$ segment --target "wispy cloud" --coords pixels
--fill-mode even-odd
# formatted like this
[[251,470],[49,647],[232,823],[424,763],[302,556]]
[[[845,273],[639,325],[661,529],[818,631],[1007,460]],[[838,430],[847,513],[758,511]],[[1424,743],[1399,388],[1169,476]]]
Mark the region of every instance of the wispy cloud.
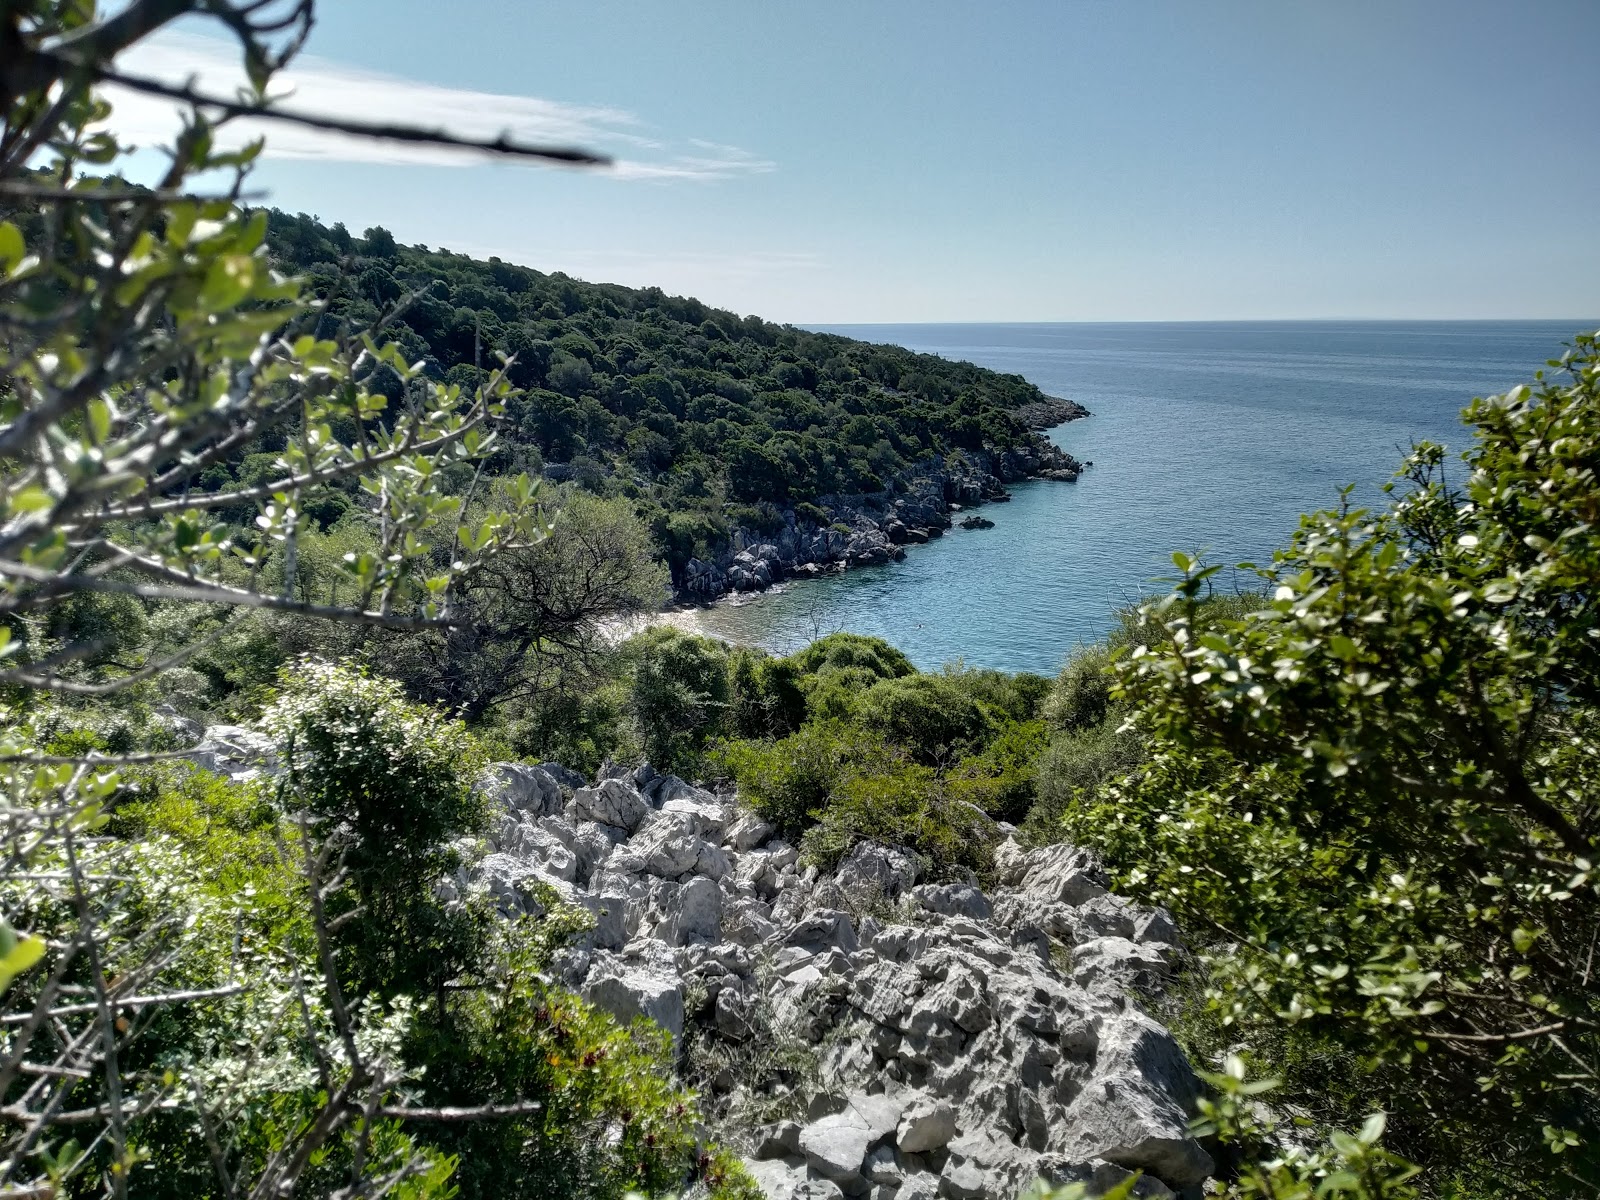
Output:
[[[693,138],[674,140],[660,136],[633,113],[618,108],[440,86],[304,54],[274,80],[272,94],[286,97],[281,107],[352,119],[406,124],[487,139],[502,135],[524,142],[576,146],[611,154],[616,161],[607,174],[628,181],[718,180],[771,172],[776,164],[739,148]],[[485,154],[443,147],[378,141],[286,124],[239,121],[229,126],[234,143],[265,134],[267,157],[403,165],[467,166],[484,163]],[[172,31],[129,50],[117,63],[125,71],[175,84],[192,80],[204,91],[231,97],[245,80],[236,46],[217,38]],[[168,140],[176,126],[176,108],[171,102],[112,87],[113,126],[126,141],[147,145]]]

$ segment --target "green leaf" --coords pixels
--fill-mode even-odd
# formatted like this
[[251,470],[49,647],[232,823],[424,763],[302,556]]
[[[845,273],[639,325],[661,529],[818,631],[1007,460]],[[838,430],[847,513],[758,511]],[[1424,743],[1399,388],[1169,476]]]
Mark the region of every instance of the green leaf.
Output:
[[0,947],[8,940],[11,944],[4,954],[0,954],[0,993],[6,991],[14,979],[38,963],[43,957],[47,947],[42,939],[31,936],[17,937],[7,924],[0,922],[0,927],[4,932],[5,937],[0,939]]
[[1386,1114],[1380,1111],[1372,1114],[1367,1118],[1356,1137],[1363,1145],[1370,1146],[1375,1145],[1382,1137],[1386,1127]]
[[8,270],[23,259],[26,254],[25,242],[19,229],[9,221],[0,222],[0,269]]

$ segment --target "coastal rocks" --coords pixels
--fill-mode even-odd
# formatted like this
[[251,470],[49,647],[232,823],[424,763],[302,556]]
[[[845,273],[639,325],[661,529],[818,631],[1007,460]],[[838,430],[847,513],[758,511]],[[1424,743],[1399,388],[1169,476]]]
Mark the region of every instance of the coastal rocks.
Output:
[[[729,594],[761,591],[785,579],[898,561],[905,556],[905,546],[925,543],[952,527],[951,513],[973,505],[1010,500],[1006,485],[1032,478],[1075,481],[1084,466],[1041,436],[1031,443],[998,451],[958,451],[903,472],[883,493],[821,496],[805,516],[796,510],[781,510],[773,524],[756,530],[740,526],[731,531],[725,548],[710,558],[692,557],[674,572],[674,589],[682,599],[705,603]],[[987,518],[971,514],[961,522],[967,530],[992,527]],[[1062,400],[1051,414],[1085,415],[1078,407]],[[817,508],[827,515],[824,523],[813,519]]]
[[[685,1060],[812,1064],[725,1069],[697,1083],[723,1138],[740,1145],[764,1194],[779,1200],[833,1195],[939,1199],[1015,1196],[1037,1177],[1086,1183],[1097,1195],[1139,1170],[1141,1196],[1164,1197],[1203,1181],[1213,1168],[1204,1148],[1187,1134],[1199,1087],[1175,1041],[1135,999],[1163,988],[1176,952],[1171,916],[1113,895],[1095,858],[1069,845],[1027,850],[1008,838],[996,851],[996,888],[921,878],[917,858],[892,844],[859,842],[831,874],[819,873],[767,823],[728,798],[643,768],[566,792],[551,813],[538,777],[496,769],[506,835],[464,873],[464,886],[487,891],[507,914],[533,910],[544,882],[604,920],[558,958],[552,973],[597,1005],[625,1020],[654,1019],[685,1052]],[[783,1111],[793,1120],[756,1128],[748,1113]]]

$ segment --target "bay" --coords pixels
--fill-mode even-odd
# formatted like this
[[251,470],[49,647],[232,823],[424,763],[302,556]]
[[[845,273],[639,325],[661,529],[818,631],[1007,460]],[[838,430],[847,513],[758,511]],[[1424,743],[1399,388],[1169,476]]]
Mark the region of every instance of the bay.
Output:
[[[1013,487],[1014,501],[983,507],[994,529],[951,532],[926,546],[909,546],[906,561],[783,586],[756,598],[699,611],[691,624],[708,633],[784,654],[827,632],[845,630],[884,637],[925,670],[953,661],[1011,671],[1055,672],[1074,646],[1103,636],[1117,607],[1164,588],[1174,550],[1203,553],[1210,562],[1266,561],[1294,530],[1301,512],[1337,505],[1341,486],[1354,483],[1356,502],[1374,506],[1409,445],[1423,437],[1463,450],[1471,439],[1458,414],[1470,399],[1525,382],[1577,332],[1595,323],[1576,321],[886,325],[817,327],[1022,375],[1048,393],[1082,402],[1094,415],[1050,431],[1058,445],[1093,465],[1077,483],[1034,482]],[[1219,586],[1248,586],[1250,577],[1223,571]]]

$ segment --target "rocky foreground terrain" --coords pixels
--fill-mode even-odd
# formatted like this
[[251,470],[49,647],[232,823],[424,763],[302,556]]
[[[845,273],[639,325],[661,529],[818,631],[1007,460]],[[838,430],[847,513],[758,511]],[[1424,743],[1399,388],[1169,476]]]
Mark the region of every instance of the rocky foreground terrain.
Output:
[[[492,767],[479,783],[498,814],[489,841],[465,846],[467,861],[446,894],[487,893],[507,916],[541,911],[553,891],[594,914],[594,927],[558,964],[565,983],[622,1019],[649,1017],[671,1033],[688,1072],[719,1066],[703,1086],[719,1138],[742,1149],[749,1168],[771,1200],[870,1197],[874,1200],[973,1200],[1016,1196],[1037,1177],[1107,1189],[1138,1170],[1137,1196],[1195,1194],[1214,1164],[1187,1130],[1198,1084],[1178,1045],[1135,996],[1159,990],[1176,949],[1171,918],[1108,893],[1091,857],[1067,844],[1026,851],[1009,837],[997,851],[997,887],[986,893],[971,883],[923,883],[911,855],[892,847],[862,842],[830,876],[802,863],[798,850],[737,801],[644,768],[594,784],[557,765]],[[207,729],[193,756],[204,766],[239,777],[274,767],[263,740],[244,729]]]

